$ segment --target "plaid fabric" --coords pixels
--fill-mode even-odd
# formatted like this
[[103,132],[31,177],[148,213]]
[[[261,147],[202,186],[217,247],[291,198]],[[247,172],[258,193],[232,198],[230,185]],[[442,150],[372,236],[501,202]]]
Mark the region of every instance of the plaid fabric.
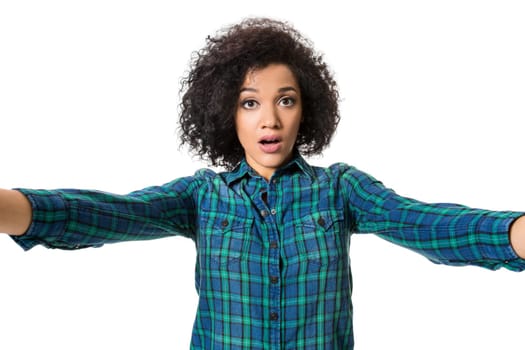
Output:
[[195,241],[197,252],[196,285],[199,301],[192,337],[192,349],[353,349],[353,344],[350,265],[348,257],[351,233],[376,233],[386,239],[422,254],[434,262],[455,265],[471,264],[493,269],[504,267],[513,270],[525,269],[525,262],[517,258],[509,243],[508,232],[511,224],[521,213],[480,210],[452,204],[428,204],[399,196],[368,175],[346,164],[336,164],[328,168],[311,167],[299,156],[276,172],[269,183],[259,176],[243,161],[233,172],[216,174],[210,170],[201,170],[191,177],[181,178],[160,187],[150,187],[124,196],[93,191],[67,190],[48,191],[21,189],[33,204],[33,223],[26,235],[13,238],[26,250],[39,243],[52,248],[73,249],[122,241],[150,239],[181,234]]

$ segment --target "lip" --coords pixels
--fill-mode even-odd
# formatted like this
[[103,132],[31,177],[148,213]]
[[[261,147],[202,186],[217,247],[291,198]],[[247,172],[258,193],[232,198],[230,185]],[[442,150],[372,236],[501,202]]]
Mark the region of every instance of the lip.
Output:
[[[260,149],[265,153],[270,153],[268,154],[279,152],[282,146],[282,140],[279,136],[273,135],[265,135],[260,138],[258,142]],[[271,143],[263,143],[263,141],[273,142]]]

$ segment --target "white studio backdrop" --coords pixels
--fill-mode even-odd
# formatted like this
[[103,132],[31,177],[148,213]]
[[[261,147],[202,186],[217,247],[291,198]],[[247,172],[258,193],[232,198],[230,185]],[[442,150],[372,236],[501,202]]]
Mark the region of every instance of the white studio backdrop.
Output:
[[[236,1],[63,1],[0,1],[0,187],[65,188],[90,188],[122,193],[185,176],[206,165],[178,149],[177,112],[179,81],[187,69],[192,52],[201,48],[206,37],[222,27],[252,15],[289,20],[323,52],[340,85],[342,122],[330,149],[311,163],[324,166],[341,160],[366,171],[404,195],[431,202],[452,202],[496,210],[525,210],[524,122],[525,114],[525,3],[518,1],[325,1],[318,3],[267,1],[256,3]],[[195,255],[193,242],[182,238],[119,244],[73,252],[37,248],[25,253],[6,236],[0,238],[0,349],[188,349],[197,298],[193,278]],[[356,350],[399,349],[524,349],[525,275],[504,271],[493,272],[473,267],[455,268],[435,265],[408,250],[391,245],[373,235],[353,236],[351,256],[354,281],[354,293]]]

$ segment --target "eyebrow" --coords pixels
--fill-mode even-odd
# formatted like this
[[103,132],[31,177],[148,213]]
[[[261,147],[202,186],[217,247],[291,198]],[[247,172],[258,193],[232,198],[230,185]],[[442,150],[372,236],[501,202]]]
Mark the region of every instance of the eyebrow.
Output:
[[[278,92],[281,93],[291,91],[297,92],[296,88],[295,88],[291,86],[285,86],[287,87],[282,87],[278,89]],[[242,89],[241,87],[240,93],[247,91],[250,92],[258,92],[258,90],[254,88],[244,87]]]

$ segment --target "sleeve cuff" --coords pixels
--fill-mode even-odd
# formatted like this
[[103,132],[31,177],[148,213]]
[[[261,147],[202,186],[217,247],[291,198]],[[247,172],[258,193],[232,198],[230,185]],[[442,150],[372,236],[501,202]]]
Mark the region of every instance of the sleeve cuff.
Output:
[[516,219],[524,215],[524,213],[514,212],[494,212],[483,217],[478,226],[478,235],[483,257],[488,261],[498,262],[494,268],[505,267],[511,270],[518,271],[525,270],[525,260],[520,258],[513,249],[510,242],[510,228]]
[[53,248],[53,243],[64,234],[67,222],[67,203],[57,192],[48,190],[36,190],[15,188],[25,195],[31,203],[32,211],[32,222],[26,233],[20,236],[11,236],[16,243],[26,251],[40,244],[48,248]]

